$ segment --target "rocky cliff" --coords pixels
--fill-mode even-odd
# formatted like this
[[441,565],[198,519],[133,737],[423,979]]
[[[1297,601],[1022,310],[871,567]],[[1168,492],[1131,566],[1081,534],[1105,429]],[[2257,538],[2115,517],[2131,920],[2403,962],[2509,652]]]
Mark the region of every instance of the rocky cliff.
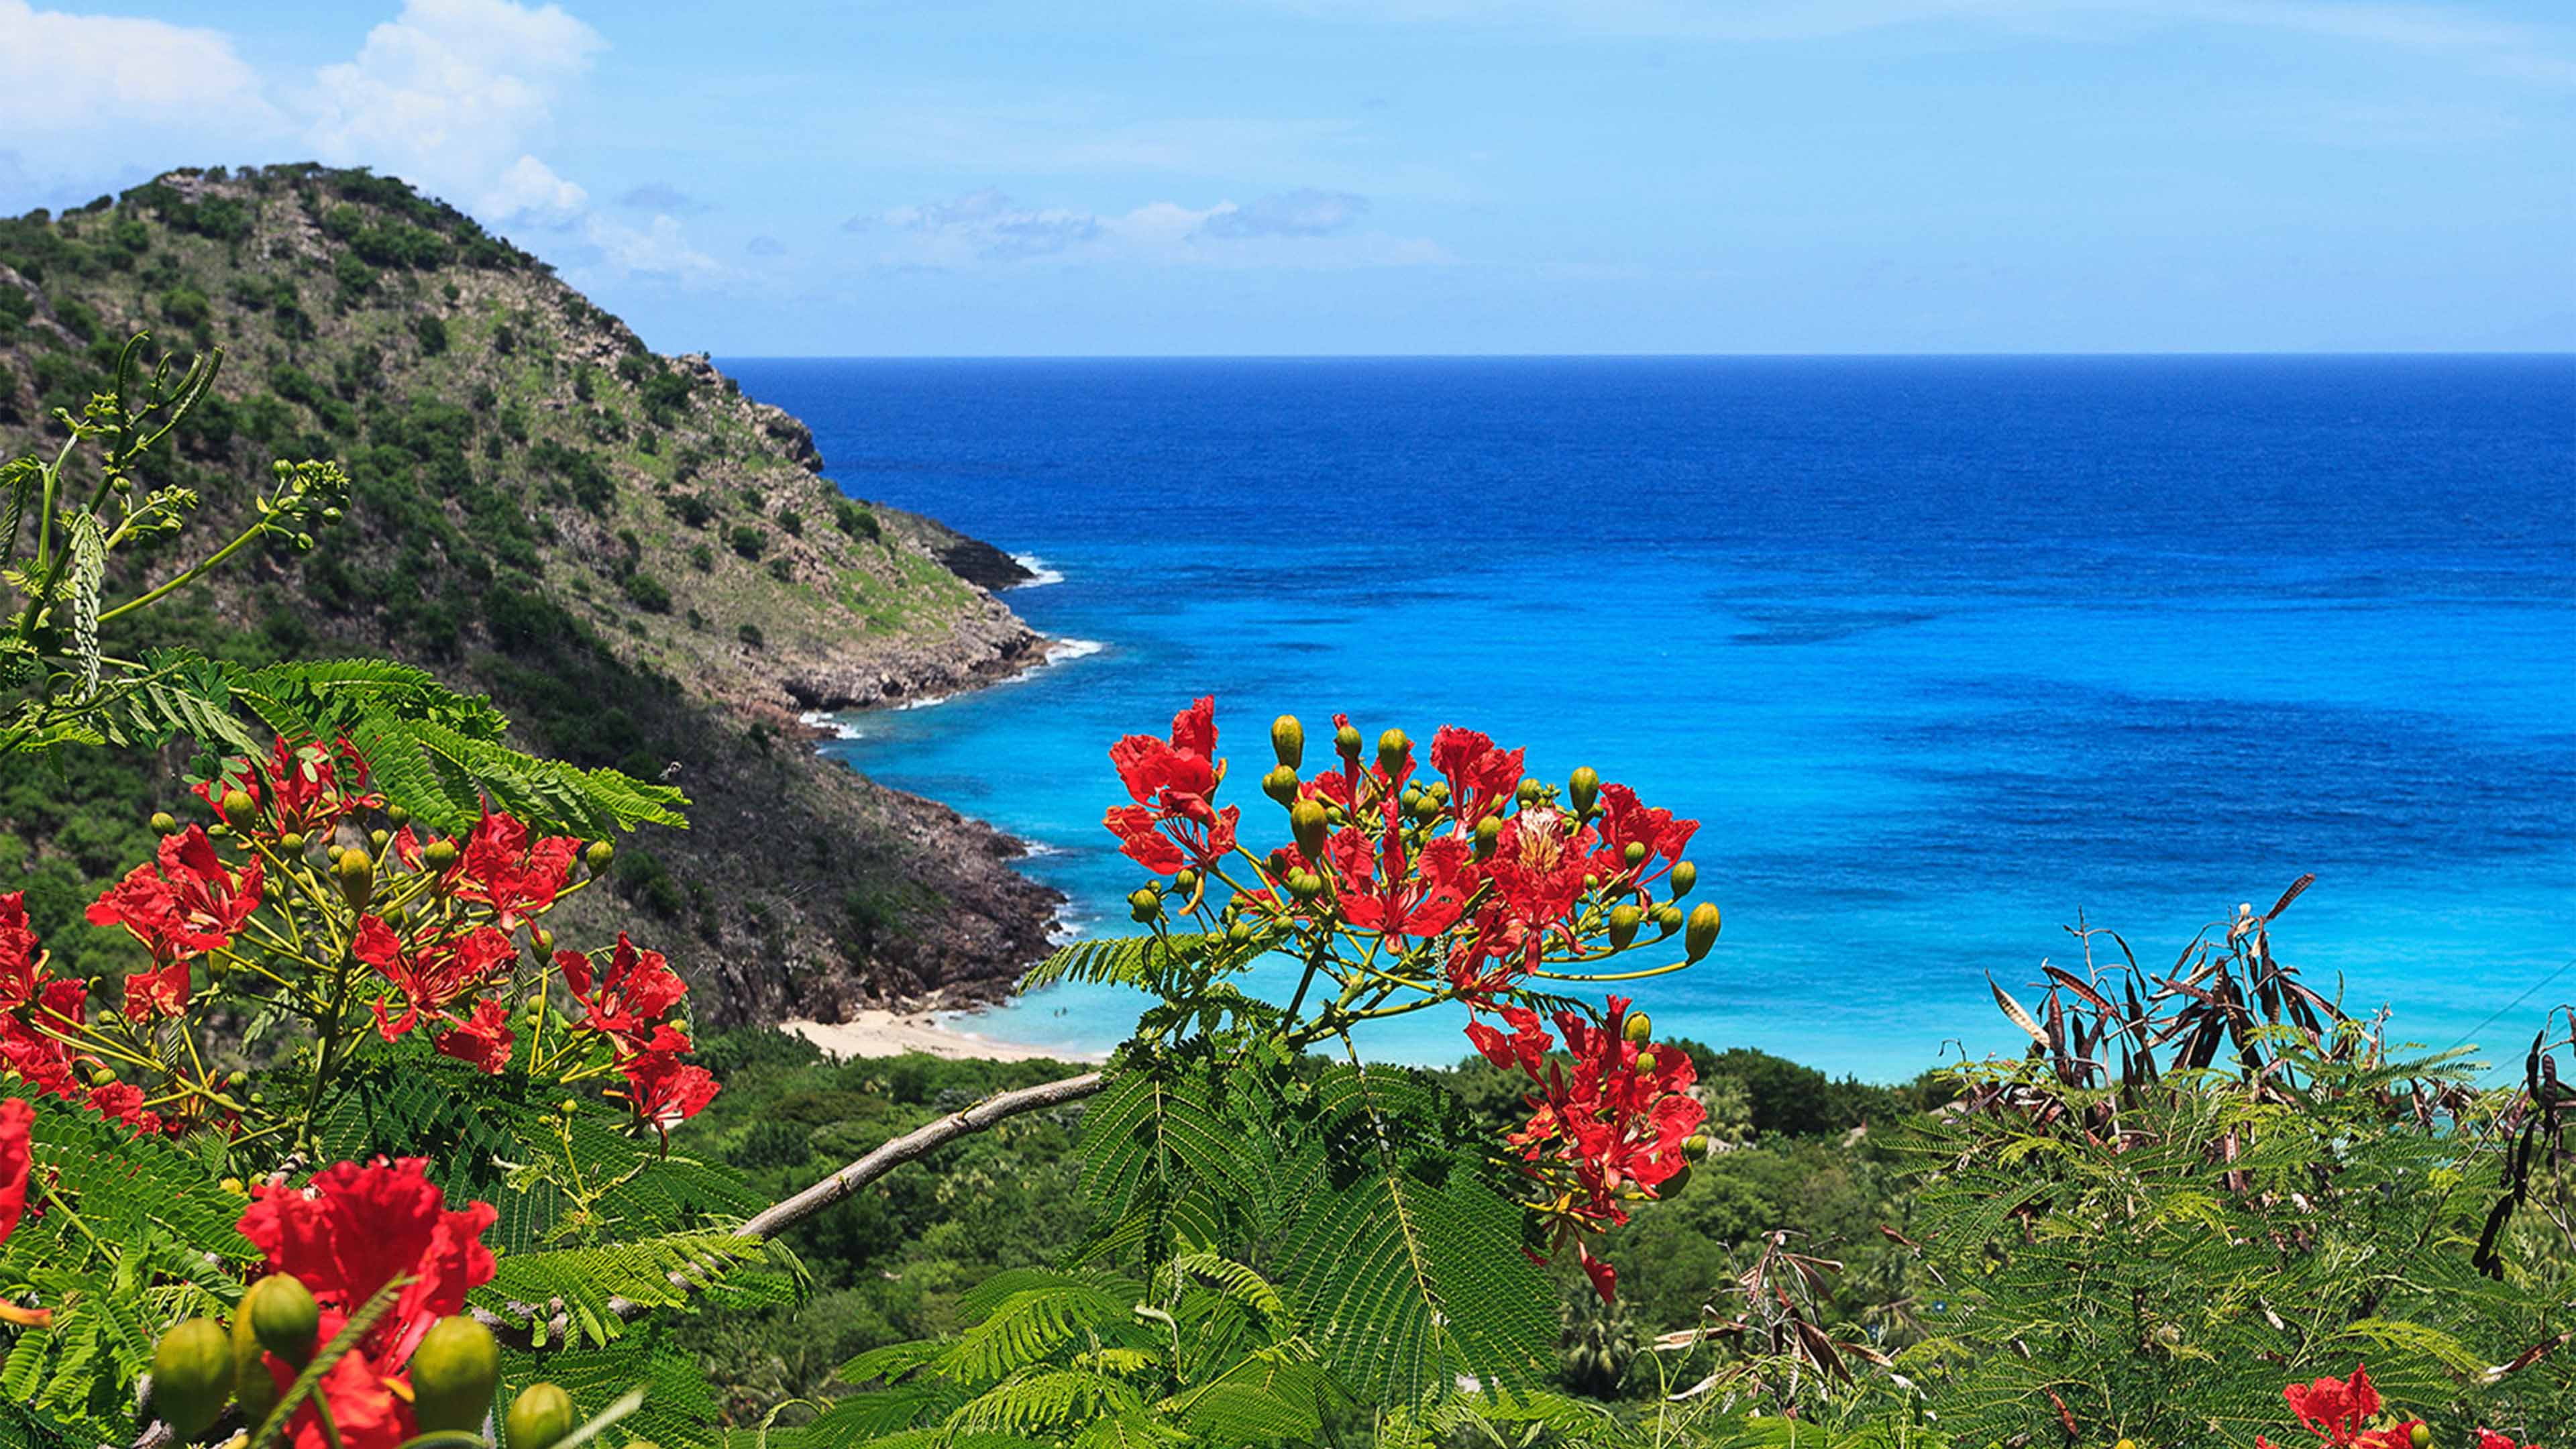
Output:
[[[806,749],[798,715],[953,692],[1037,665],[1044,643],[991,592],[1022,577],[1004,552],[927,520],[840,494],[801,422],[742,393],[702,355],[661,357],[528,254],[399,182],[359,172],[290,165],[243,172],[181,171],[70,212],[0,221],[0,454],[24,451],[61,431],[50,415],[99,389],[125,337],[147,329],[162,356],[226,349],[217,396],[165,445],[152,470],[207,497],[210,535],[275,458],[339,458],[354,479],[348,519],[310,555],[271,554],[197,592],[190,613],[206,647],[244,656],[369,650],[404,658],[496,699],[533,747],[678,783],[693,796],[692,829],[641,836],[621,851],[616,893],[596,893],[586,926],[659,940],[696,980],[709,1022],[836,1014],[856,1004],[993,997],[1043,945],[1055,897],[1009,869],[1016,844],[940,805],[871,784]],[[1,849],[55,916],[86,883],[76,851],[34,820],[0,820],[17,845]]]

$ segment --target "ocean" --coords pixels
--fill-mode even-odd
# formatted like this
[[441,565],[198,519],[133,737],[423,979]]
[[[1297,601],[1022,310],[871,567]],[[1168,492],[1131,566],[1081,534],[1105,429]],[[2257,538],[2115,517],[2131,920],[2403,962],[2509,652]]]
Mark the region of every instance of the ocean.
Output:
[[[2313,871],[2319,880],[2275,927],[2279,953],[2354,1012],[2389,1009],[2397,1038],[2516,1063],[2548,1005],[2576,997],[2576,357],[1889,358],[1885,359],[725,360],[749,392],[803,417],[846,492],[933,515],[1029,560],[1040,578],[1005,598],[1059,645],[1057,665],[932,707],[858,717],[828,750],[876,778],[953,804],[1031,842],[1030,871],[1070,894],[1069,931],[1117,932],[1138,877],[1098,821],[1120,794],[1106,748],[1212,693],[1251,839],[1285,838],[1284,819],[1255,789],[1272,716],[1350,714],[1366,733],[1461,723],[1528,748],[1532,771],[1555,779],[1584,763],[1699,821],[1700,894],[1725,910],[1722,942],[1697,969],[1637,988],[1664,1034],[1767,1049],[1839,1073],[1898,1080],[1948,1057],[2019,1049],[1986,978],[2028,997],[2042,962],[2080,960],[2076,922],[2115,929],[2158,970],[2201,928]],[[1126,1035],[1137,998],[1102,988],[1037,993],[969,1024],[998,1038],[1098,1051]],[[1466,1053],[1459,1020],[1421,1012],[1363,1044],[1382,1058],[1445,1063]]]

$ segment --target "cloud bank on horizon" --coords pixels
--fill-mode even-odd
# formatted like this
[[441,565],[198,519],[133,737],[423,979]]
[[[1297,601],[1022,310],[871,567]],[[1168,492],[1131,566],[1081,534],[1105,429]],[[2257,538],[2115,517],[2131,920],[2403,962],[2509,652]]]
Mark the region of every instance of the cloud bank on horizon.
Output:
[[72,9],[0,0],[0,211],[75,204],[173,165],[317,159],[402,176],[514,237],[664,346],[734,353],[1054,353],[2323,350],[2576,348],[2576,23],[2543,4],[2415,4],[2362,0],[1238,0],[1100,17],[1016,0],[948,7],[765,0],[757,12],[698,0],[383,0],[379,6],[202,6],[154,0]]

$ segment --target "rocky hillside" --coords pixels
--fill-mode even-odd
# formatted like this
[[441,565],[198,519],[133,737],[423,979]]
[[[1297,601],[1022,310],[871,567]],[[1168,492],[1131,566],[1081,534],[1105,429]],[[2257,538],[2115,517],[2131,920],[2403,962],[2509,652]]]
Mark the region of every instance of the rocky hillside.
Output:
[[[621,850],[617,890],[585,924],[659,939],[694,976],[710,1023],[838,1013],[859,1003],[993,996],[1042,946],[1053,897],[1008,868],[1015,844],[937,804],[878,787],[810,754],[798,715],[969,687],[1038,663],[1044,643],[989,592],[1020,577],[1006,554],[925,519],[842,496],[800,422],[748,398],[702,356],[659,357],[532,257],[399,182],[361,172],[289,166],[231,173],[182,171],[70,212],[0,221],[0,453],[16,454],[60,432],[50,415],[100,388],[124,338],[145,329],[167,356],[225,348],[218,397],[176,434],[157,470],[207,497],[207,537],[274,458],[338,458],[354,479],[348,519],[310,555],[274,554],[201,590],[188,613],[206,648],[239,655],[389,652],[496,698],[535,748],[680,784],[695,800],[689,832],[653,832]],[[57,829],[22,801],[0,824],[0,880],[15,869],[46,916],[63,919],[111,855],[88,833]]]

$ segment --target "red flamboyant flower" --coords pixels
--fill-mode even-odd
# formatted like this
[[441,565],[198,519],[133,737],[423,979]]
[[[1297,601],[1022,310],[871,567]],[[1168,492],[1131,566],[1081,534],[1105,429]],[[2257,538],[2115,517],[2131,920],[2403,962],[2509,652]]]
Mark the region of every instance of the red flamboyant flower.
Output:
[[[2516,1449],[2515,1442],[2512,1436],[2481,1428],[2479,1449]],[[2520,1449],[2541,1449],[2537,1444],[2524,1444]]]
[[507,1026],[508,1007],[498,999],[486,998],[478,1001],[469,1020],[434,1038],[433,1047],[441,1054],[462,1060],[489,1074],[497,1075],[507,1067],[515,1038]]
[[222,778],[191,787],[228,826],[244,832],[262,824],[256,804],[251,818],[236,821],[224,810],[223,798],[229,791],[242,790],[256,802],[266,799],[266,829],[276,836],[324,831],[358,810],[381,807],[383,798],[369,790],[369,768],[353,744],[342,736],[330,750],[313,741],[293,745],[282,735],[275,740],[270,760],[262,764],[245,759],[229,762]]
[[[1606,882],[1633,871],[1630,887],[1661,876],[1678,862],[1699,824],[1696,820],[1676,819],[1669,810],[1644,806],[1634,791],[1625,785],[1606,783],[1600,787],[1602,817],[1598,828],[1602,847],[1593,857],[1592,867]],[[1643,859],[1633,867],[1626,860],[1626,849],[1633,844],[1645,847]]]
[[403,1011],[399,1021],[389,1018],[386,999],[377,1000],[373,1008],[380,1035],[389,1042],[410,1031],[424,1011],[440,1020],[449,1019],[445,1007],[509,966],[516,951],[504,933],[488,925],[459,935],[440,928],[424,929],[405,942],[378,916],[363,916],[351,949],[353,956],[375,968],[401,998]]
[[91,1088],[85,1100],[106,1119],[131,1127],[138,1135],[147,1135],[160,1131],[163,1125],[162,1117],[142,1106],[146,1098],[139,1087],[120,1081],[113,1081]]
[[1372,850],[1368,837],[1355,830],[1343,830],[1330,839],[1326,848],[1328,862],[1338,875],[1338,902],[1343,919],[1356,929],[1388,935],[1430,937],[1448,930],[1459,918],[1474,887],[1466,839],[1450,835],[1429,842],[1409,870],[1400,831],[1385,831],[1381,850]]
[[1567,834],[1565,815],[1553,809],[1519,811],[1502,824],[1493,854],[1483,865],[1485,877],[1492,887],[1492,902],[1479,933],[1516,952],[1522,970],[1535,969],[1550,935],[1567,935],[1566,923],[1584,891],[1594,836],[1588,827]]
[[2364,1422],[2380,1413],[2381,1399],[2368,1378],[2365,1365],[2358,1362],[2349,1380],[2321,1377],[2307,1385],[2291,1384],[2283,1390],[2286,1402],[2300,1424],[2336,1449],[2349,1449],[2357,1444]]
[[86,986],[78,980],[55,979],[44,982],[36,999],[12,1013],[0,1013],[0,1066],[18,1074],[37,1091],[66,1099],[79,1098],[83,1091],[74,1073],[79,1060],[65,1038],[79,1031],[86,1018]]
[[[0,1099],[0,1244],[4,1244],[14,1232],[23,1215],[31,1171],[33,1106],[21,1098]],[[0,1321],[37,1328],[50,1322],[50,1310],[24,1308],[0,1299]]]
[[1470,831],[1483,818],[1504,808],[1512,799],[1523,776],[1525,750],[1496,750],[1490,737],[1480,732],[1444,725],[1435,731],[1430,756],[1432,765],[1451,786],[1450,813],[1460,826]]
[[1554,1038],[1545,1031],[1536,1012],[1524,1007],[1508,1006],[1500,1011],[1505,1021],[1513,1029],[1510,1038],[1478,1021],[1471,1020],[1465,1029],[1472,1043],[1494,1066],[1507,1070],[1517,1068],[1535,1080],[1539,1078],[1543,1057],[1554,1047]]
[[1202,697],[1174,717],[1168,741],[1147,735],[1126,735],[1111,747],[1111,758],[1134,804],[1111,807],[1103,816],[1103,826],[1120,838],[1122,852],[1157,874],[1171,875],[1191,865],[1202,869],[1234,850],[1240,807],[1215,808],[1210,800],[1224,772],[1213,756],[1217,738],[1212,697]]
[[606,971],[594,978],[590,957],[576,951],[558,951],[555,960],[569,991],[586,1013],[574,1026],[597,1031],[616,1040],[626,1049],[647,1049],[659,1020],[686,995],[686,988],[659,951],[639,951],[622,932]]
[[123,1013],[129,1020],[140,1023],[158,1016],[176,1017],[184,1014],[191,998],[191,962],[186,959],[177,959],[166,966],[126,976],[123,997]]
[[45,980],[46,955],[30,925],[23,901],[23,892],[0,893],[0,1011],[12,1010],[34,1000]]
[[241,1232],[265,1253],[269,1272],[293,1273],[327,1309],[350,1315],[397,1276],[412,1276],[390,1310],[358,1345],[378,1373],[398,1374],[436,1319],[462,1311],[468,1291],[493,1277],[496,1261],[480,1237],[498,1218],[493,1206],[477,1201],[462,1210],[448,1210],[440,1190],[424,1176],[425,1158],[379,1159],[366,1167],[345,1161],[316,1175],[307,1189],[260,1185],[238,1223]]
[[493,813],[488,805],[445,880],[458,899],[486,904],[494,910],[500,930],[511,930],[551,907],[568,880],[582,842],[572,837],[543,837],[532,840],[525,825],[507,813]]
[[[263,885],[260,861],[247,860],[238,873],[225,868],[202,827],[192,825],[182,832],[161,839],[154,861],[139,865],[88,908],[85,916],[93,926],[122,926],[150,950],[157,965],[189,960],[228,945],[261,902]],[[185,1007],[185,986],[178,991],[179,1006]]]
[[665,1026],[657,1030],[650,1048],[623,1059],[618,1066],[628,1081],[627,1098],[637,1117],[663,1132],[700,1112],[720,1090],[715,1078],[703,1068],[683,1063],[679,1057],[690,1048],[687,1036]]

